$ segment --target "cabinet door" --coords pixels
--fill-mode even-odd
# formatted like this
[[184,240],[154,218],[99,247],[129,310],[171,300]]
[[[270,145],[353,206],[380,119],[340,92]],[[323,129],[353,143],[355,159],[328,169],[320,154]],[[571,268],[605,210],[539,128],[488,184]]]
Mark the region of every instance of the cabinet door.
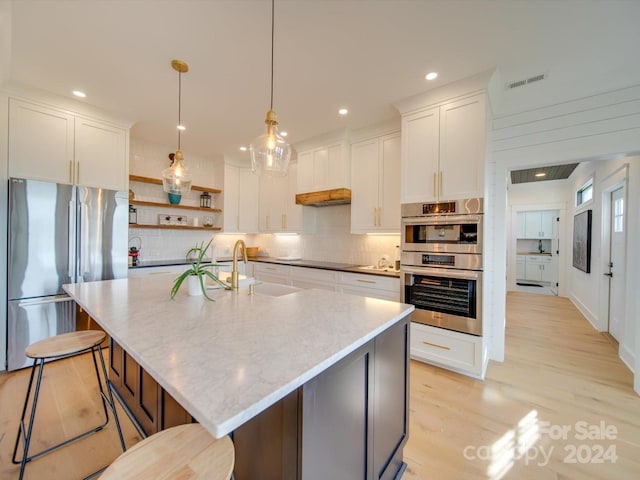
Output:
[[517,238],[521,239],[526,238],[526,217],[524,212],[518,212],[517,215],[516,238]]
[[526,261],[524,256],[517,255],[516,260],[516,279],[525,279],[525,265]]
[[10,177],[25,178],[68,184],[73,183],[73,171],[72,164],[74,156],[74,120],[73,116],[60,111],[13,99],[9,99],[8,170]]
[[75,118],[75,179],[77,184],[94,187],[100,187],[113,190],[127,191],[128,185],[127,132],[123,129],[99,122],[82,118]]
[[252,172],[250,168],[240,168],[238,176],[238,187],[237,191],[238,199],[238,231],[245,233],[257,233],[259,229],[258,221],[259,219],[258,198],[259,194],[259,177]]
[[328,167],[326,189],[339,188],[350,188],[350,162],[348,157],[345,153],[346,146],[342,144],[328,146],[328,159],[327,157]]
[[400,203],[400,135],[395,134],[381,138],[380,146],[381,152],[380,156],[379,209],[379,229],[388,232],[400,232],[400,220],[401,216]]
[[261,176],[259,180],[259,212],[260,216],[259,225],[260,232],[274,232],[281,231],[281,227],[284,213],[282,207],[286,193],[286,177],[277,177]]
[[307,193],[313,191],[313,151],[308,151],[306,152],[300,152],[298,155],[297,189],[297,193]]
[[378,138],[353,144],[351,148],[351,160],[352,178],[351,233],[365,233],[377,230],[378,222],[379,170],[378,165],[379,145]]
[[541,264],[537,258],[538,257],[527,257],[525,265],[525,276],[526,280],[538,281],[542,281],[542,275]]
[[[439,108],[434,108],[403,117],[402,124],[402,151],[401,174],[401,203],[408,203],[437,200],[437,183],[439,140]],[[354,179],[352,175],[352,184]]]
[[541,279],[543,282],[552,283],[554,279],[554,270],[553,272],[554,264],[551,257],[545,257],[541,262]]
[[367,475],[372,458],[370,450],[369,432],[373,432],[373,408],[370,407],[373,394],[374,381],[370,377],[373,371],[373,342],[369,342],[338,363],[304,384],[302,388],[302,419],[301,478],[308,480],[347,479],[365,479],[374,477]]
[[286,194],[283,198],[284,223],[282,226],[282,231],[289,232],[303,232],[303,206],[296,204],[295,197],[297,189],[297,164],[293,163],[289,165],[289,171],[287,177],[285,177],[286,183]]
[[540,223],[540,228],[541,238],[550,239],[554,238],[554,231],[555,211],[540,211],[541,216]]
[[329,163],[328,148],[322,148],[313,151],[313,190],[325,190],[328,182],[329,172]]
[[441,200],[450,200],[468,198],[483,197],[484,173],[484,158],[486,122],[485,95],[478,95],[466,99],[454,102],[440,107],[440,176],[438,180]]
[[224,193],[223,228],[225,233],[239,232],[239,200],[240,196],[239,187],[239,168],[231,165],[224,165]]
[[534,239],[541,238],[542,228],[541,215],[541,211],[534,211],[530,212],[525,212],[525,238]]

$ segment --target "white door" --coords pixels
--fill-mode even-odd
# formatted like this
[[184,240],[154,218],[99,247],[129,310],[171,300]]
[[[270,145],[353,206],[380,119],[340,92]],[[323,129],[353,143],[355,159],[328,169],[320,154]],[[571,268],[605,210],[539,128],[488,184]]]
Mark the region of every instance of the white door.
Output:
[[609,332],[618,342],[623,334],[624,318],[625,294],[624,287],[626,257],[625,248],[625,217],[624,193],[623,188],[619,188],[611,193],[610,252],[610,271],[604,274],[610,276],[609,287]]

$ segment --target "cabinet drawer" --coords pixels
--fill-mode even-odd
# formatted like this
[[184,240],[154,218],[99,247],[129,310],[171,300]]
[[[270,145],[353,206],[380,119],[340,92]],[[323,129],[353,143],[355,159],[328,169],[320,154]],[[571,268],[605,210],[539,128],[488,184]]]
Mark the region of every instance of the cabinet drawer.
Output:
[[256,280],[266,282],[290,285],[290,275],[291,267],[287,265],[270,264],[256,262],[254,268],[254,276]]
[[332,283],[335,284],[337,280],[337,272],[332,270],[326,270],[313,268],[301,267],[291,267],[291,279],[304,280]]
[[130,268],[128,271],[128,277],[133,278],[153,276],[157,275],[170,274],[177,276],[189,268],[189,265],[183,265],[162,266],[156,267],[144,267]]
[[341,284],[374,289],[385,290],[399,294],[400,290],[400,285],[399,278],[374,275],[350,273],[340,273],[340,277],[339,280]]
[[479,374],[482,366],[482,338],[411,322],[411,357],[428,363],[432,363],[456,370]]

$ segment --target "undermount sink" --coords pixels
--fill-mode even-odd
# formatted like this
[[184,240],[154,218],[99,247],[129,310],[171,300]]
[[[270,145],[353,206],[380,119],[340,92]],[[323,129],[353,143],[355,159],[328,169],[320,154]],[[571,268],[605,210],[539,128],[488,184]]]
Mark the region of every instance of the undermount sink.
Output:
[[[277,297],[299,292],[302,289],[298,288],[274,283],[268,283],[258,282],[254,284],[254,293],[259,294]],[[239,289],[248,292],[248,285],[244,286],[241,285]]]

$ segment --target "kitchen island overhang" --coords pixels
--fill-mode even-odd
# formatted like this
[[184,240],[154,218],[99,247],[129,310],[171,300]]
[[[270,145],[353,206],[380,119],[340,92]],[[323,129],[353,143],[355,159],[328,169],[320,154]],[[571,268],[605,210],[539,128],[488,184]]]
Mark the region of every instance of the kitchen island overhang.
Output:
[[[180,293],[173,302],[169,297],[172,275],[153,278],[138,278],[65,285],[65,290],[131,357],[216,438],[230,433],[359,350],[373,347],[375,339],[394,326],[406,324],[414,306],[370,298],[312,289],[276,297],[237,291],[213,290],[214,302]],[[406,385],[408,372],[408,326],[402,335],[404,366],[399,365]],[[378,385],[378,390],[384,391],[384,385]]]

